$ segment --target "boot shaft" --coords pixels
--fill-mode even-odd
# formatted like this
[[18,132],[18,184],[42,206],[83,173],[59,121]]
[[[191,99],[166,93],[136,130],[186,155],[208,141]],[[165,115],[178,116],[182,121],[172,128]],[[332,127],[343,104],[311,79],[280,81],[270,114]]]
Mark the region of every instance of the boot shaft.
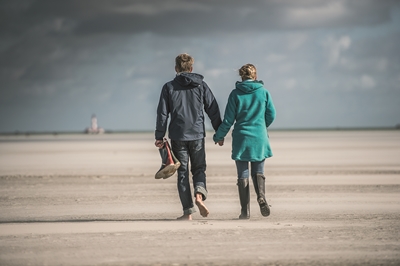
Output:
[[257,195],[257,199],[260,198],[260,197],[265,199],[265,176],[262,174],[257,174],[254,176],[252,176],[253,183],[255,191]]
[[241,214],[238,219],[248,219],[250,216],[250,191],[249,180],[250,179],[246,178],[244,179],[238,179],[237,182],[238,187],[239,197],[241,208]]

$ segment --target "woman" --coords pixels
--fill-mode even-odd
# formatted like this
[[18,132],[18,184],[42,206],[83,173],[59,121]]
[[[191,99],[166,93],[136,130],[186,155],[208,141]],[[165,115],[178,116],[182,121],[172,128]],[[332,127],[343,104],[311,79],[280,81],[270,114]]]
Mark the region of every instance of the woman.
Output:
[[270,147],[267,129],[275,119],[276,111],[269,92],[263,86],[263,82],[257,80],[257,71],[255,66],[251,64],[246,64],[239,69],[239,74],[242,80],[241,82],[236,82],[236,88],[230,93],[224,116],[223,122],[218,129],[213,138],[214,142],[221,144],[224,138],[234,123],[235,123],[232,133],[232,159],[235,160],[238,176],[237,182],[240,202],[241,206],[241,212],[239,219],[250,219],[250,210],[249,205],[250,201],[249,178],[249,162],[251,165],[251,175],[261,213],[263,216],[267,216],[271,213],[265,197],[265,187],[264,164],[265,158],[272,157],[272,152]]

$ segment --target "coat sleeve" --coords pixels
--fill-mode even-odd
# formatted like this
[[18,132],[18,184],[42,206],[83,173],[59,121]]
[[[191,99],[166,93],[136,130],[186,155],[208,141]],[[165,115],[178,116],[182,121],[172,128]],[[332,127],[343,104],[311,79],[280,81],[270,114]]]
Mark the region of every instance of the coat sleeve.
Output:
[[272,98],[269,92],[267,90],[266,108],[265,115],[265,119],[266,127],[268,128],[272,123],[275,119],[276,115],[276,110],[272,100]]
[[167,123],[170,111],[168,98],[168,94],[167,87],[164,85],[161,92],[158,105],[157,112],[156,124],[155,137],[156,140],[162,140],[164,137],[166,133],[167,127]]
[[236,119],[236,114],[237,106],[233,90],[229,96],[224,115],[224,118],[222,123],[213,137],[214,142],[217,142],[221,140],[226,136]]
[[219,127],[222,122],[219,107],[217,102],[211,90],[205,82],[203,82],[204,94],[203,102],[204,104],[204,109],[211,121],[212,126],[215,131],[217,131]]

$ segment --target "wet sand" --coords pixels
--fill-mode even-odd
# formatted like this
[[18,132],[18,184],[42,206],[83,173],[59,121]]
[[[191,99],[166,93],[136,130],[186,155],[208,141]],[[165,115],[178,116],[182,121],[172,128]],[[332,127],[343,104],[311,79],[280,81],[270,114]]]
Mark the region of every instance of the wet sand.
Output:
[[160,166],[159,154],[153,143],[153,135],[148,133],[127,134],[83,135],[0,136],[0,265],[400,265],[400,131],[271,131],[270,135],[274,156],[266,161],[265,167],[267,198],[272,214],[266,218],[261,216],[252,186],[251,195],[251,220],[238,220],[240,209],[236,183],[235,163],[230,159],[231,141],[228,137],[223,147],[215,146],[211,139],[211,133],[206,137],[208,198],[205,202],[210,212],[209,218],[202,218],[199,212],[195,213],[192,221],[176,221],[182,212],[176,188],[176,174],[167,180],[155,180],[154,175]]

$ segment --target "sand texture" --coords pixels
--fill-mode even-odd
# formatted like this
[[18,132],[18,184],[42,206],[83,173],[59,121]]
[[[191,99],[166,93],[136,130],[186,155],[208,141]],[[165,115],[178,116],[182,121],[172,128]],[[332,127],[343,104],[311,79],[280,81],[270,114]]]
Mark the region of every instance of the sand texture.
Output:
[[361,131],[271,131],[270,136],[274,156],[265,162],[267,200],[271,207],[271,216],[264,218],[260,212],[251,183],[251,219],[238,221],[240,210],[234,162],[230,159],[231,139],[227,138],[223,148],[213,144],[210,132],[206,139],[207,161],[207,186],[209,194],[205,203],[210,212],[206,219],[196,212],[192,221],[176,221],[183,214],[176,188],[176,174],[168,179],[155,180],[154,175],[162,164],[151,133],[88,135],[60,135],[0,136],[0,265],[400,265],[400,130],[391,130]]

